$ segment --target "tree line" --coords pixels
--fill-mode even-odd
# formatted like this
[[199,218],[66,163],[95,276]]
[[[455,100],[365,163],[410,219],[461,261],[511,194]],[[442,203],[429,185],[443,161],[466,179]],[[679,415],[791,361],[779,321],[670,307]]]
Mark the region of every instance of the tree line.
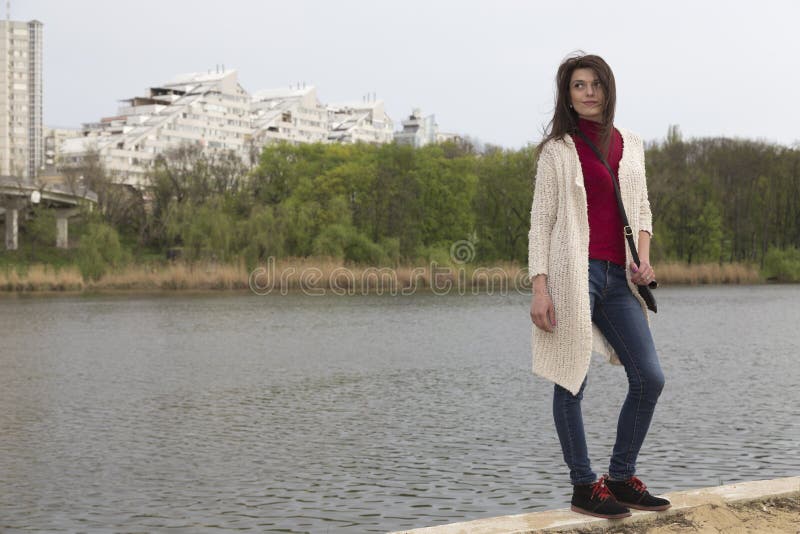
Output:
[[[473,262],[481,264],[512,260],[525,264],[536,163],[535,146],[510,150],[486,145],[479,150],[469,142],[445,142],[418,148],[399,145],[275,144],[264,148],[256,165],[250,167],[233,154],[205,155],[199,147],[185,144],[158,157],[149,174],[150,187],[140,191],[118,186],[94,154],[86,158],[83,167],[66,170],[67,180],[80,181],[98,193],[100,208],[86,231],[85,240],[100,239],[107,250],[117,234],[121,252],[114,257],[135,260],[163,258],[175,251],[188,260],[246,261],[251,266],[270,257],[330,256],[354,262],[388,266],[425,259],[447,263],[453,242],[468,240],[474,248]],[[646,156],[649,196],[654,218],[653,262],[715,263],[752,262],[767,270],[794,269],[800,278],[800,149],[746,139],[710,138],[683,140],[677,127],[671,127],[665,139],[646,145]],[[84,253],[92,247],[81,244]]]
[[753,262],[763,267],[770,250],[800,249],[800,150],[761,141],[723,138],[707,138],[684,142],[677,127],[671,127],[665,140],[651,145],[646,152],[649,193],[657,237],[653,242],[657,258],[688,262]]

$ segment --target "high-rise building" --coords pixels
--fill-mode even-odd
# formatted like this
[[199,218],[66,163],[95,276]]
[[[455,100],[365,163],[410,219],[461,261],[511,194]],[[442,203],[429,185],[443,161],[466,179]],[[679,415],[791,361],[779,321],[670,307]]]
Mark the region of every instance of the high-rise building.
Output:
[[36,20],[26,22],[3,20],[0,24],[0,104],[0,175],[30,178],[36,178],[43,163],[44,148],[43,143],[42,68],[42,23]]

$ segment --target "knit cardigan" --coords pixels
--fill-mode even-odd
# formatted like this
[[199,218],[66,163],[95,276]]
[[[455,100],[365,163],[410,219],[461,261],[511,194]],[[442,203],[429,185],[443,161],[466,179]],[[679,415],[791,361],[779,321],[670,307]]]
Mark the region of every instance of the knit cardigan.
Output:
[[[547,274],[547,286],[553,302],[557,325],[551,334],[532,325],[532,345],[533,373],[555,382],[576,395],[588,371],[593,351],[607,357],[610,363],[620,364],[619,356],[591,320],[588,275],[589,228],[586,196],[583,174],[574,141],[568,133],[563,139],[550,140],[541,148],[536,172],[529,238],[529,273],[531,280],[538,274]],[[641,229],[652,234],[652,219],[647,192],[643,143],[640,137],[626,129],[618,128],[623,140],[623,150],[618,172],[621,197],[636,240]],[[646,305],[630,278],[632,272],[626,268],[628,284],[640,304],[649,324]],[[626,266],[632,262],[630,250],[626,245]]]

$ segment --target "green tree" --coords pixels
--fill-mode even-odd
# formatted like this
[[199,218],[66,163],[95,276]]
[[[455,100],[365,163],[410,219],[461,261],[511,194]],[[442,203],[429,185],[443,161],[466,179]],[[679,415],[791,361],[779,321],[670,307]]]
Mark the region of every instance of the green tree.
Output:
[[782,249],[775,247],[771,247],[767,252],[764,263],[764,273],[767,278],[773,280],[780,282],[800,282],[800,249],[793,247]]
[[92,222],[87,225],[87,230],[81,238],[79,244],[77,254],[79,268],[85,280],[97,280],[111,268],[116,267],[122,264],[125,256],[119,240],[119,236],[116,230],[108,224],[101,222]]
[[32,211],[31,216],[25,223],[25,239],[30,243],[32,255],[35,257],[37,247],[47,248],[54,247],[56,243],[56,216],[53,210],[40,205],[35,207]]
[[536,162],[535,148],[529,146],[518,151],[497,149],[488,151],[477,163],[478,182],[472,205],[475,214],[478,240],[477,253],[479,257],[487,260],[514,259],[523,262],[527,261],[528,233],[530,229],[530,213]]
[[166,229],[167,236],[171,243],[184,246],[184,256],[189,260],[206,259],[213,259],[226,262],[235,256],[231,246],[235,241],[235,224],[231,217],[217,203],[209,203],[198,206],[188,202],[171,206]]
[[254,268],[259,261],[263,261],[271,257],[278,258],[287,254],[285,246],[287,230],[285,226],[285,221],[277,215],[275,206],[254,206],[248,218],[239,224],[239,247],[246,261],[248,268]]

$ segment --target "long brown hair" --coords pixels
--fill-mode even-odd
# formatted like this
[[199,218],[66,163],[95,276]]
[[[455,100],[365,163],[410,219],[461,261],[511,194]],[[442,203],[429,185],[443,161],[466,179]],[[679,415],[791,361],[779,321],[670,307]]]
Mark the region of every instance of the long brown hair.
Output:
[[570,83],[573,72],[577,69],[586,68],[593,70],[596,74],[602,87],[604,95],[604,103],[601,128],[599,132],[600,148],[604,155],[608,152],[613,127],[616,99],[616,91],[614,75],[608,64],[600,56],[584,54],[581,50],[563,60],[556,74],[556,98],[553,117],[544,131],[544,137],[538,148],[543,147],[546,142],[555,139],[563,139],[566,134],[572,134],[578,126],[578,116],[576,111],[570,107]]

